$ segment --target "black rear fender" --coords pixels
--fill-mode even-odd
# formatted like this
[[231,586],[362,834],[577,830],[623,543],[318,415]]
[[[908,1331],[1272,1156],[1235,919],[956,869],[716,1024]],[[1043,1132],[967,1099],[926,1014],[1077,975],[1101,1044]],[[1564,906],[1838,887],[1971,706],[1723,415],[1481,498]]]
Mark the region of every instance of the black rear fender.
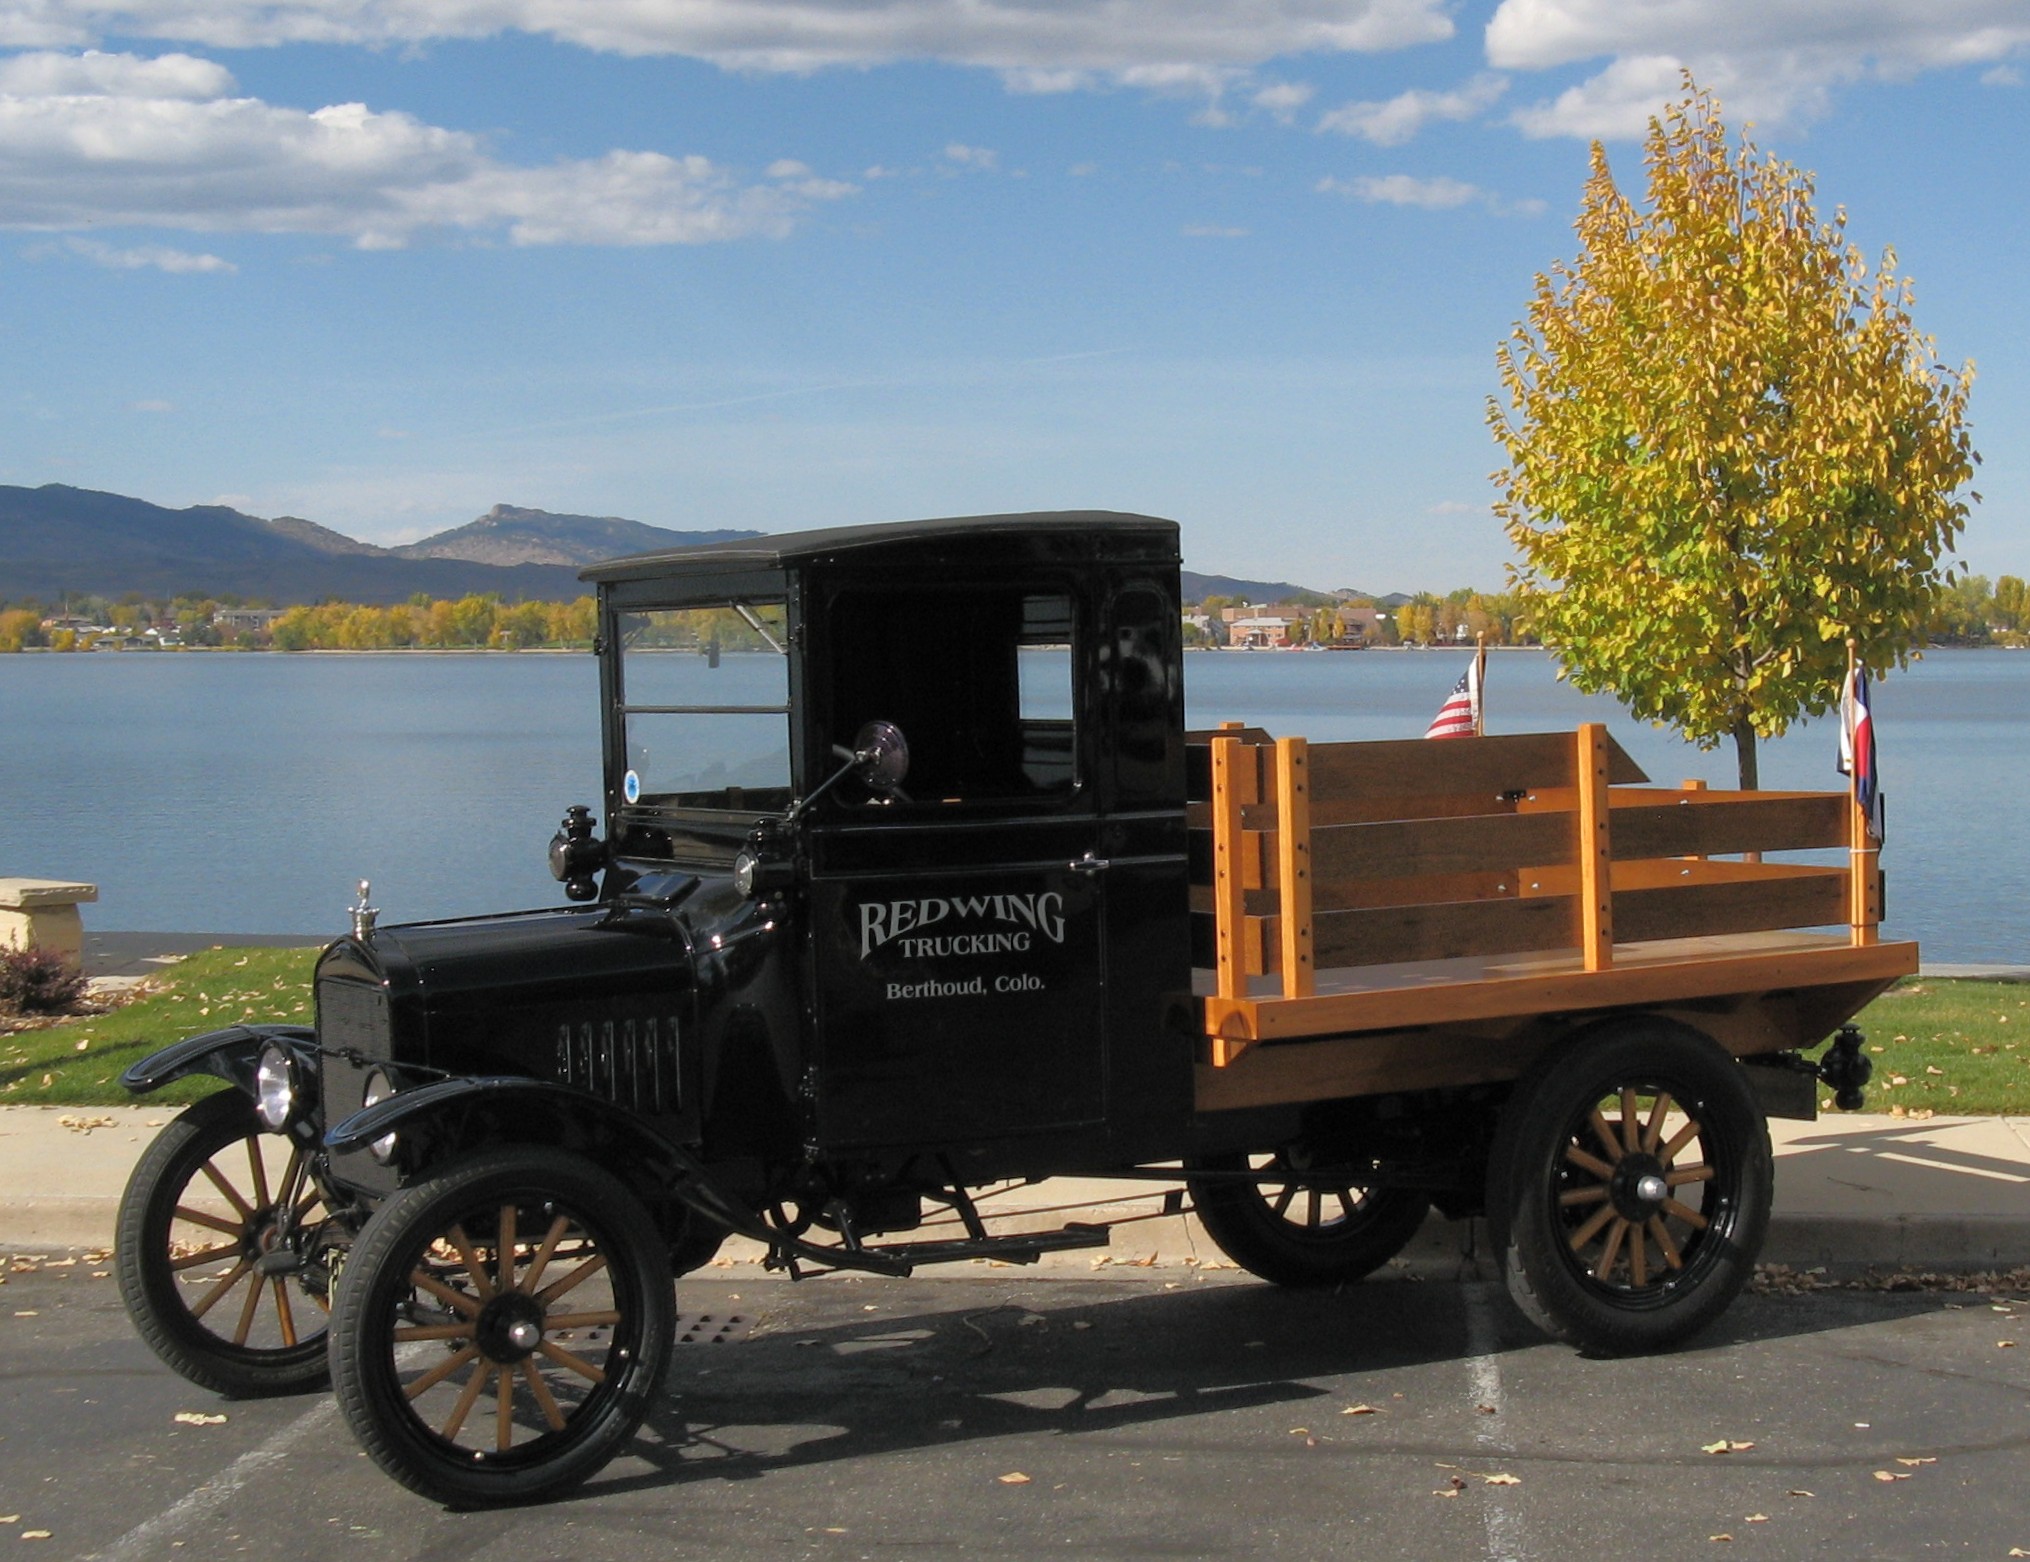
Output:
[[264,1024],[238,1025],[193,1036],[162,1049],[132,1065],[121,1074],[122,1085],[134,1094],[146,1094],[180,1078],[207,1073],[228,1081],[251,1097],[255,1091],[254,1075],[261,1051],[271,1042],[286,1046],[294,1055],[310,1098],[315,1099],[319,1056],[314,1029],[302,1026]]

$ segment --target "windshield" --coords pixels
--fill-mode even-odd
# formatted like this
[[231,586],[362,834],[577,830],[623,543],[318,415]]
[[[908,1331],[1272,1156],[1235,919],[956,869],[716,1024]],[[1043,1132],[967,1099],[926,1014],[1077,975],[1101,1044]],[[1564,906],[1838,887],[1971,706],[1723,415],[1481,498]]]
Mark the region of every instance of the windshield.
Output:
[[789,699],[786,614],[783,602],[746,601],[625,613],[619,616],[620,712],[627,768],[622,789],[627,804],[756,811],[784,810],[790,801]]

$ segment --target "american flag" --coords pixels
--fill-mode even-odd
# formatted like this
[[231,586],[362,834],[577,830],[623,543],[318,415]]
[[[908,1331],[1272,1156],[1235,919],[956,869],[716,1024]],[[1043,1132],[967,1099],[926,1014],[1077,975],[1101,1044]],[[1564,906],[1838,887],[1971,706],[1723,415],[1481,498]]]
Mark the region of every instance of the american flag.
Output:
[[1855,802],[1867,820],[1870,834],[1880,841],[1883,833],[1878,817],[1877,800],[1878,775],[1869,696],[1869,682],[1865,668],[1857,664],[1850,671],[1842,691],[1839,771],[1852,777]]
[[1477,656],[1455,685],[1424,735],[1428,739],[1474,737],[1479,735],[1481,716],[1481,693],[1480,660]]

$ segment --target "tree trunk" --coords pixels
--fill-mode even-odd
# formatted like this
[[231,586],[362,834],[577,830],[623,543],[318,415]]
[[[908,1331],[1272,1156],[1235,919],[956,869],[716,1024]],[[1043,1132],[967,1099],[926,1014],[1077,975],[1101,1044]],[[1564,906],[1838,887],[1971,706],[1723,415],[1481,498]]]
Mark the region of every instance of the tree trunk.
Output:
[[1733,731],[1737,752],[1740,789],[1746,791],[1758,790],[1759,786],[1758,760],[1756,746],[1756,736],[1750,720],[1745,716],[1736,721]]

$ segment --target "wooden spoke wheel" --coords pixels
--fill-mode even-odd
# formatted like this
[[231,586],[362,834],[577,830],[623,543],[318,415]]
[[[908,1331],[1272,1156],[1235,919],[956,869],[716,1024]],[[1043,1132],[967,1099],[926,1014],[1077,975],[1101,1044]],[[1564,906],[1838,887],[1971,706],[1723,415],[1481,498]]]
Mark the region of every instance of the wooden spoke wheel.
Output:
[[1722,1311],[1747,1280],[1766,1231],[1773,1178],[1766,1125],[1739,1064],[1707,1038],[1679,1027],[1655,1023],[1620,1027],[1583,1041],[1522,1087],[1505,1110],[1490,1177],[1490,1214],[1511,1293],[1525,1314],[1554,1335],[1604,1353],[1655,1350],[1679,1343]]
[[174,1370],[200,1386],[237,1398],[305,1390],[325,1383],[329,1280],[325,1250],[332,1216],[303,1148],[261,1129],[248,1096],[231,1088],[189,1107],[162,1131],[137,1163],[122,1197],[117,1228],[115,1266],[124,1302],[141,1338]]
[[[1359,1280],[1400,1252],[1418,1230],[1430,1209],[1427,1197],[1416,1191],[1363,1186],[1341,1176],[1305,1180],[1316,1157],[1300,1144],[1253,1156],[1235,1154],[1207,1157],[1193,1163],[1187,1173],[1195,1213],[1208,1236],[1234,1262],[1265,1280],[1288,1286],[1339,1284]],[[1190,1176],[1191,1172],[1235,1172],[1243,1169],[1261,1172],[1260,1181]]]
[[614,1178],[581,1158],[556,1151],[526,1149],[485,1152],[405,1187],[385,1202],[362,1233],[340,1281],[333,1322],[332,1373],[339,1403],[362,1446],[381,1468],[411,1490],[450,1505],[465,1507],[531,1501],[552,1495],[596,1473],[631,1436],[650,1407],[669,1359],[675,1318],[670,1261],[662,1237],[637,1199]]

